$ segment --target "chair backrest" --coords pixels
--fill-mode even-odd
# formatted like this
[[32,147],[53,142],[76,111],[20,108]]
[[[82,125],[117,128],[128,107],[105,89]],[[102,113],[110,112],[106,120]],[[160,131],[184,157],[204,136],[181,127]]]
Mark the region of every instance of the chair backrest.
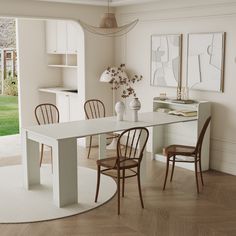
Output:
[[59,113],[58,108],[54,105],[49,103],[45,103],[43,104],[39,104],[35,109],[35,115],[37,122],[39,125],[46,124],[59,123]]
[[101,101],[97,99],[89,99],[91,100],[87,100],[84,104],[84,109],[86,116],[87,119],[93,119],[105,117],[105,107],[102,101]]
[[211,120],[211,116],[207,118],[198,138],[197,144],[195,149],[195,153],[201,153],[202,145],[205,134]]
[[[144,150],[148,140],[149,134],[149,132],[147,128],[143,127],[137,127],[129,129],[128,129],[122,132],[118,139],[117,144],[117,160],[116,165],[118,165],[119,166],[121,162],[124,162],[131,159],[136,160],[140,163],[142,161],[143,155]],[[143,142],[139,143],[141,139],[142,141]],[[124,145],[121,144],[124,143]]]

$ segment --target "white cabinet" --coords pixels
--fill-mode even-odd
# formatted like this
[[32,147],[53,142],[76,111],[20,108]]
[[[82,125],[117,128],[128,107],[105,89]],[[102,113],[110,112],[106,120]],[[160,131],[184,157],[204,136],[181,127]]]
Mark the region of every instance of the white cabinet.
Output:
[[57,38],[56,42],[57,48],[57,53],[60,54],[66,54],[67,50],[67,22],[65,21],[60,21],[62,20],[58,21],[57,22],[57,29],[56,27],[57,33]]
[[70,112],[69,99],[69,95],[64,94],[60,93],[62,94],[57,94],[56,97],[56,106],[58,107],[59,113],[60,122],[68,122],[70,119]]
[[[173,144],[179,144],[195,146],[199,135],[204,124],[207,118],[211,115],[211,111],[210,102],[206,102],[204,101],[191,104],[183,104],[175,103],[169,100],[163,101],[154,98],[153,103],[153,110],[158,112],[163,111],[168,109],[177,110],[186,110],[197,111],[197,121],[188,122],[168,125],[164,126],[154,127],[152,148],[153,158],[157,160],[167,162],[162,153],[163,151],[163,147]],[[208,127],[207,131],[204,138],[202,149],[202,170],[209,170],[209,163],[210,127]],[[194,170],[194,165],[187,163],[176,163],[176,165],[187,169]]]
[[60,122],[64,122],[73,121],[79,120],[78,107],[78,95],[74,94],[58,93],[56,95],[56,104],[59,110],[60,118]]
[[71,21],[53,20],[47,20],[46,23],[46,37],[47,53],[52,54],[76,54],[78,50],[78,40],[79,40],[77,27],[76,23]]
[[75,121],[81,119],[81,117],[79,115],[79,108],[81,109],[81,107],[79,107],[78,97],[78,95],[70,95],[70,121]]
[[74,22],[67,22],[67,53],[70,54],[76,54],[78,50],[78,43],[79,37],[76,23]]
[[57,25],[57,21],[53,20],[48,20],[46,23],[46,47],[47,53],[52,54],[57,53]]

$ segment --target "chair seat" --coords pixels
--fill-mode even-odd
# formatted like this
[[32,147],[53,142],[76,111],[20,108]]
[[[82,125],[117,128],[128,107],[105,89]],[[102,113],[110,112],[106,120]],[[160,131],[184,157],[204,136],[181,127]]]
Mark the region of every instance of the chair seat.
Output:
[[[109,168],[112,168],[117,169],[115,165],[116,165],[117,157],[110,157],[112,158],[100,159],[102,160],[97,160],[97,165]],[[135,160],[130,159],[126,159],[126,160],[120,163],[120,169],[124,169],[133,168],[138,166],[138,162]]]
[[167,156],[180,155],[186,156],[190,156],[194,155],[195,151],[195,147],[191,146],[177,145],[171,145],[163,149],[163,154]]

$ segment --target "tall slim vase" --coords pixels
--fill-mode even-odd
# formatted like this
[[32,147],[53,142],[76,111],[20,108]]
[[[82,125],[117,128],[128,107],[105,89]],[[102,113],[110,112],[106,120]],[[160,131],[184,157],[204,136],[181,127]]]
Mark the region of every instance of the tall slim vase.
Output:
[[133,121],[136,122],[138,121],[138,112],[141,108],[141,104],[138,98],[137,99],[136,97],[132,99],[129,105],[131,110],[133,111],[132,118]]

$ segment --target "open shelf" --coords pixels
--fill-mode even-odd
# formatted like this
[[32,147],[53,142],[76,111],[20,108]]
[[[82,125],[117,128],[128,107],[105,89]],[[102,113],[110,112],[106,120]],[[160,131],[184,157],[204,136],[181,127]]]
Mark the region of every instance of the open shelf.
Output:
[[73,54],[62,54],[58,55],[54,54],[55,55],[50,55],[48,58],[48,65],[49,67],[60,68],[78,68],[77,61],[77,55]]
[[74,65],[63,65],[61,64],[59,65],[52,64],[47,66],[51,67],[62,68],[78,68],[78,66]]

